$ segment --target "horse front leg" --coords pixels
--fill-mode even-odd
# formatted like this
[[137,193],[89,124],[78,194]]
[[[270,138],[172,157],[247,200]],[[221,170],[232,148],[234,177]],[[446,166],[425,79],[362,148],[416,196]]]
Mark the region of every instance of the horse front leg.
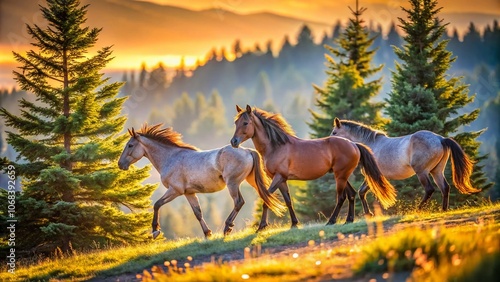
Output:
[[209,238],[212,234],[212,232],[209,228],[205,221],[204,221],[201,209],[198,198],[194,193],[192,194],[185,194],[185,196],[189,203],[195,215],[201,226],[205,236],[205,238]]
[[[258,228],[256,232],[258,232],[264,229],[268,226],[268,212],[269,208],[264,202],[263,204],[261,220],[261,221]],[[284,180],[284,179],[280,174],[276,174],[273,178],[269,188],[268,190],[270,194],[274,193],[279,187],[279,186]],[[288,207],[288,202],[287,205]]]
[[159,199],[155,202],[154,206],[154,210],[152,224],[152,233],[153,239],[155,239],[159,236],[161,232],[160,230],[159,217],[158,212],[159,214],[159,209],[165,204],[180,196],[180,194],[176,192],[176,190],[172,188],[167,188],[167,190],[165,194]]
[[224,236],[229,235],[232,231],[232,227],[234,227],[234,221],[237,215],[244,204],[245,202],[240,192],[238,184],[228,184],[227,186],[234,203],[234,207],[232,211],[225,221]]

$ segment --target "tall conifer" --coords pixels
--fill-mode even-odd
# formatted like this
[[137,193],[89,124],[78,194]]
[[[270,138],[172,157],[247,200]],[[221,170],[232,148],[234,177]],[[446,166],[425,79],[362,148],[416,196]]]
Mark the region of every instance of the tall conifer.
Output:
[[[469,97],[469,87],[461,82],[461,78],[449,77],[446,73],[455,59],[450,52],[446,50],[448,40],[442,40],[442,36],[446,29],[447,24],[436,17],[440,11],[436,0],[410,0],[410,9],[402,8],[407,15],[407,19],[399,18],[400,26],[405,34],[402,48],[395,47],[394,50],[401,63],[396,63],[396,70],[393,74],[392,81],[392,90],[389,95],[386,113],[391,118],[391,122],[385,126],[389,136],[399,136],[413,133],[419,130],[428,130],[444,136],[451,136],[458,142],[472,159],[477,162],[485,157],[478,154],[479,143],[476,139],[483,132],[466,132],[462,127],[476,120],[479,114],[479,108],[465,114],[462,108],[473,101],[473,97]],[[414,199],[419,198],[423,191],[415,177],[403,183],[407,185],[405,189],[399,189],[398,198]],[[476,163],[472,177],[472,181],[475,187],[484,189],[492,185],[487,181],[480,165]],[[450,189],[450,204],[457,204],[462,199],[469,199],[473,197],[457,197],[457,189]],[[461,133],[457,134],[460,129]]]
[[[156,185],[141,185],[142,181],[148,176],[149,167],[120,171],[117,166],[117,160],[129,135],[120,135],[126,118],[120,115],[121,106],[126,98],[116,98],[122,83],[109,83],[108,78],[103,78],[101,71],[111,59],[111,47],[104,47],[91,56],[88,51],[96,44],[101,29],[84,27],[88,5],[81,6],[79,0],[47,0],[47,7],[39,6],[49,26],[27,25],[28,34],[33,38],[32,45],[37,49],[28,51],[25,55],[14,53],[14,57],[21,66],[14,74],[20,88],[37,96],[37,103],[32,103],[23,99],[18,102],[23,112],[19,115],[14,115],[4,108],[0,109],[0,115],[9,127],[15,128],[17,132],[8,132],[7,140],[19,154],[18,160],[2,159],[0,167],[5,168],[9,164],[14,165],[18,176],[23,176],[22,193],[17,197],[16,216],[18,220],[16,248],[32,252],[48,252],[60,247],[64,251],[72,248],[88,248],[96,244],[123,243],[147,239],[143,231],[150,225],[151,215],[143,210],[150,206],[150,196]],[[123,209],[131,209],[132,213],[123,213]]]
[[[380,113],[383,103],[370,101],[370,99],[377,95],[381,87],[381,78],[369,80],[381,70],[382,66],[372,67],[372,60],[376,50],[370,49],[376,37],[370,37],[369,30],[365,27],[362,15],[366,8],[359,8],[357,0],[355,10],[351,9],[352,16],[349,20],[349,24],[336,41],[337,48],[326,46],[331,55],[325,55],[327,62],[327,69],[326,73],[328,77],[324,87],[314,86],[316,93],[316,104],[318,111],[311,111],[313,121],[309,124],[312,138],[320,138],[330,135],[334,118],[349,119],[380,127],[384,121]],[[317,218],[317,213],[321,212],[328,217],[333,209],[336,196],[334,189],[334,180],[330,173],[320,179],[310,182],[305,186],[299,188],[297,208],[298,212],[313,219]]]

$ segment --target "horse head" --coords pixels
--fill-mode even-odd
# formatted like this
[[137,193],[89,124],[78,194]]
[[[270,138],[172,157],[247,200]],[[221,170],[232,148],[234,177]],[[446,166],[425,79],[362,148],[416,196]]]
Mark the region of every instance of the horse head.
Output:
[[119,159],[118,164],[119,168],[123,170],[128,170],[129,166],[134,163],[141,159],[145,154],[145,150],[140,142],[140,138],[141,138],[140,134],[135,132],[133,127],[132,130],[128,129],[129,136],[131,136],[129,140],[126,144],[124,149]]
[[236,105],[237,114],[235,118],[235,125],[236,127],[235,132],[230,142],[233,147],[236,148],[242,143],[250,138],[254,137],[254,132],[255,130],[252,117],[253,113],[252,114],[252,109],[248,104],[245,110]]

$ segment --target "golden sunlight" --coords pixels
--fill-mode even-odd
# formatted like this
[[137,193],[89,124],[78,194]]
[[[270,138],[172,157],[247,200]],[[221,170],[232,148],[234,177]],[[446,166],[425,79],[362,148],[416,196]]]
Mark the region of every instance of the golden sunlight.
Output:
[[156,66],[161,62],[164,66],[172,68],[178,67],[180,64],[183,57],[185,67],[190,68],[195,66],[196,62],[199,58],[195,56],[189,55],[152,55],[130,54],[124,55],[116,53],[114,58],[107,66],[107,68],[114,69],[127,69],[134,68],[138,69],[142,63],[145,63],[147,67]]

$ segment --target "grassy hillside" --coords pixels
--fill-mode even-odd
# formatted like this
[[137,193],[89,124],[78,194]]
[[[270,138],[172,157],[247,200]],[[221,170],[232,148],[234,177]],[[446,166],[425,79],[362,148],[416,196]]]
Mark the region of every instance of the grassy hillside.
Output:
[[[428,279],[435,281],[446,277],[464,281],[472,281],[480,276],[483,282],[499,274],[500,242],[500,204],[496,204],[441,213],[424,213],[387,217],[380,216],[370,219],[358,219],[354,224],[327,226],[320,224],[308,225],[298,229],[290,230],[286,227],[275,227],[258,234],[249,228],[224,238],[218,233],[212,239],[188,238],[172,241],[157,240],[141,245],[65,255],[60,254],[56,258],[17,265],[15,279],[20,280],[46,280],[53,279],[79,281],[92,279],[96,281],[123,281],[140,279],[149,280],[154,274],[155,280],[195,281],[232,281],[258,277],[259,282],[279,278],[287,280],[302,280],[306,279],[325,280],[336,278],[353,279],[392,278],[396,281],[410,277],[415,280]],[[14,277],[3,269],[0,280],[10,280]],[[475,279],[466,280],[469,276]]]

